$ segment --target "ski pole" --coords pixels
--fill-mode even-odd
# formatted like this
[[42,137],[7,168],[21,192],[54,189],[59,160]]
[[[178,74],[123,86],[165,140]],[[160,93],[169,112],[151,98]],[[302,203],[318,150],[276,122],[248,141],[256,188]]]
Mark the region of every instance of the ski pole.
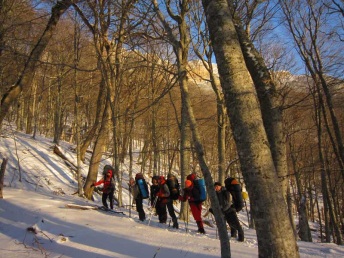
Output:
[[131,208],[132,204],[131,197],[131,186],[129,183],[129,218],[131,218]]
[[187,206],[187,211],[186,224],[186,234],[188,232],[188,228],[189,214],[189,206]]

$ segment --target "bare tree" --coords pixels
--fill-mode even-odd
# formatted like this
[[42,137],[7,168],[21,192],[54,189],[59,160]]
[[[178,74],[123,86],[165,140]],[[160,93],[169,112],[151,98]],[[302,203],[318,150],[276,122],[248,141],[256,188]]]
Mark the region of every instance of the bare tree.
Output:
[[36,68],[36,65],[40,58],[43,52],[50,40],[52,36],[58,22],[60,18],[69,7],[74,3],[78,2],[78,0],[61,0],[56,3],[52,9],[50,18],[44,31],[42,35],[35,46],[32,50],[25,64],[23,69],[19,75],[17,80],[14,84],[3,96],[1,101],[0,118],[0,127],[13,101],[19,96],[22,91],[24,86],[30,87],[32,83],[33,75]]
[[[330,89],[331,83],[328,76],[342,70],[342,66],[338,66],[341,62],[342,56],[341,45],[338,49],[336,43],[323,33],[322,28],[326,30],[328,23],[328,18],[325,12],[325,5],[316,1],[307,1],[299,0],[293,2],[293,7],[288,1],[280,1],[288,30],[293,38],[294,42],[300,56],[311,76],[313,80],[318,86],[319,91],[323,94],[326,101],[326,110],[330,116],[333,128],[333,132],[328,131],[329,134],[333,133],[335,138],[333,147],[335,152],[338,157],[338,162],[344,163],[344,150],[343,139],[333,101],[333,94]],[[344,171],[341,171],[343,179],[344,177]],[[331,48],[333,52],[329,51]]]
[[193,50],[208,73],[209,79],[198,73],[191,68],[191,75],[195,76],[196,80],[199,79],[209,82],[216,96],[217,128],[217,165],[218,169],[217,173],[219,182],[223,183],[226,176],[225,160],[226,152],[226,129],[228,126],[228,122],[223,94],[220,87],[216,72],[212,60],[214,54],[209,39],[209,32],[206,24],[203,10],[200,2],[192,2],[190,9],[190,20],[194,25],[190,32],[193,35],[191,43],[193,47]]
[[300,257],[293,231],[290,225],[286,204],[279,186],[276,171],[266,135],[263,121],[253,82],[248,72],[234,25],[232,20],[227,1],[221,0],[216,1],[202,0],[203,6],[206,15],[211,39],[219,70],[221,84],[224,94],[231,125],[238,152],[244,178],[250,198],[252,211],[259,241],[259,257]]
[[221,257],[230,257],[230,248],[226,225],[222,216],[221,217],[221,212],[214,188],[211,174],[206,162],[205,159],[203,146],[201,142],[189,95],[189,91],[187,81],[187,72],[188,54],[190,41],[190,37],[187,23],[186,22],[186,16],[190,7],[190,2],[186,0],[181,1],[179,7],[180,8],[178,14],[173,7],[170,1],[165,1],[166,8],[170,18],[177,23],[178,33],[175,34],[160,9],[156,0],[153,0],[155,11],[159,19],[166,31],[168,40],[173,47],[174,52],[176,56],[176,60],[178,72],[179,86],[180,86],[182,102],[182,117],[185,116],[185,120],[190,124],[191,131],[196,154],[204,177],[206,182],[206,186],[208,191],[209,197],[213,206],[214,213],[219,232],[221,248]]

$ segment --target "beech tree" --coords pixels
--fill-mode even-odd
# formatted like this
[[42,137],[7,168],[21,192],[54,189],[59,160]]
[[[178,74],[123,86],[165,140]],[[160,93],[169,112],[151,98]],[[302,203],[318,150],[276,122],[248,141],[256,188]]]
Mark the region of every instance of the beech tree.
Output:
[[263,121],[259,104],[256,98],[256,93],[252,79],[247,69],[238,38],[226,0],[202,0],[203,7],[206,15],[210,36],[218,65],[221,84],[224,95],[230,121],[239,156],[242,171],[250,198],[251,207],[259,241],[258,248],[260,257],[299,257],[297,245],[289,219],[286,204],[279,186],[276,172]]

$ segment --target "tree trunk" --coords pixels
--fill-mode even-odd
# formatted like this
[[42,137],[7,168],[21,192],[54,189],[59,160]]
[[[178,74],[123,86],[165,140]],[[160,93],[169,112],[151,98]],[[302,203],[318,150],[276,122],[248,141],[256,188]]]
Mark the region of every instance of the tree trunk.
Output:
[[[293,171],[295,175],[296,186],[297,190],[297,196],[295,196],[298,201],[297,200],[297,204],[299,219],[299,230],[298,234],[301,240],[304,241],[308,242],[312,242],[312,239],[310,229],[308,222],[308,215],[306,203],[306,198],[305,194],[303,194],[304,191],[301,185],[300,174],[297,168],[296,163],[296,159],[293,152],[291,152],[291,160]],[[292,150],[292,146],[290,146],[291,151]]]
[[81,161],[84,161],[86,152],[92,141],[99,132],[101,117],[102,119],[102,111],[104,107],[103,103],[106,103],[106,89],[105,85],[104,80],[101,80],[99,90],[97,102],[96,113],[96,115],[94,123],[92,127],[88,132],[87,135],[81,144],[80,149],[80,157]]
[[96,135],[96,140],[94,146],[92,156],[90,161],[90,165],[89,170],[86,181],[84,187],[84,191],[86,198],[91,199],[92,199],[93,189],[91,186],[91,184],[97,181],[97,177],[99,165],[102,159],[102,157],[105,151],[107,142],[108,142],[108,134],[109,126],[108,126],[110,115],[110,109],[108,101],[107,100],[101,124],[101,127],[97,136]]
[[[181,181],[182,179],[181,185],[184,189],[184,182],[187,175],[190,171],[190,163],[191,151],[190,134],[190,130],[188,121],[188,117],[186,107],[185,100],[182,95],[182,97],[181,124],[180,129],[180,165]],[[189,208],[187,204],[188,203],[182,203],[180,217],[181,220],[187,221],[189,220],[188,215],[189,214],[187,210]]]
[[262,112],[262,118],[270,146],[272,156],[284,198],[286,199],[287,192],[288,176],[287,154],[286,149],[286,137],[284,133],[282,106],[281,106],[283,102],[279,99],[280,94],[278,94],[275,83],[272,78],[270,73],[262,57],[255,47],[243,28],[241,23],[238,19],[234,19],[235,23],[235,27],[248,71],[249,71],[254,83]]
[[258,240],[259,257],[299,257],[298,250],[287,212],[287,208],[279,185],[275,167],[265,130],[260,108],[252,80],[246,67],[239,43],[226,0],[202,0],[207,19],[210,35],[218,66],[221,84],[224,94],[231,125],[239,156],[241,166],[251,203],[252,212],[256,227]]
[[221,102],[217,104],[217,120],[218,124],[217,129],[218,136],[217,134],[218,140],[217,138],[218,148],[218,181],[222,184],[223,184],[226,176],[225,171],[225,156],[226,152],[225,148],[226,144],[225,145],[226,131],[226,122],[225,115],[226,117],[226,112],[223,101],[221,101]]
[[7,158],[3,158],[3,159],[0,170],[0,199],[3,199],[3,187],[4,177],[5,173],[8,160]]
[[26,121],[26,134],[31,134],[33,133],[34,123],[35,111],[37,95],[37,82],[33,80],[31,90],[29,91],[28,96],[29,97],[26,104],[27,104]]

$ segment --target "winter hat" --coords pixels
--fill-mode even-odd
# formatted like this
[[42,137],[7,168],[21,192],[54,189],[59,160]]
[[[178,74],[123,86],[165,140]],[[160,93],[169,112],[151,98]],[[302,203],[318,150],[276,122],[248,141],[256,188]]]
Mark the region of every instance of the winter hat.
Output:
[[222,186],[220,182],[215,182],[214,184],[214,188],[216,186]]
[[186,180],[185,183],[185,187],[188,188],[192,185],[192,182],[190,180]]

